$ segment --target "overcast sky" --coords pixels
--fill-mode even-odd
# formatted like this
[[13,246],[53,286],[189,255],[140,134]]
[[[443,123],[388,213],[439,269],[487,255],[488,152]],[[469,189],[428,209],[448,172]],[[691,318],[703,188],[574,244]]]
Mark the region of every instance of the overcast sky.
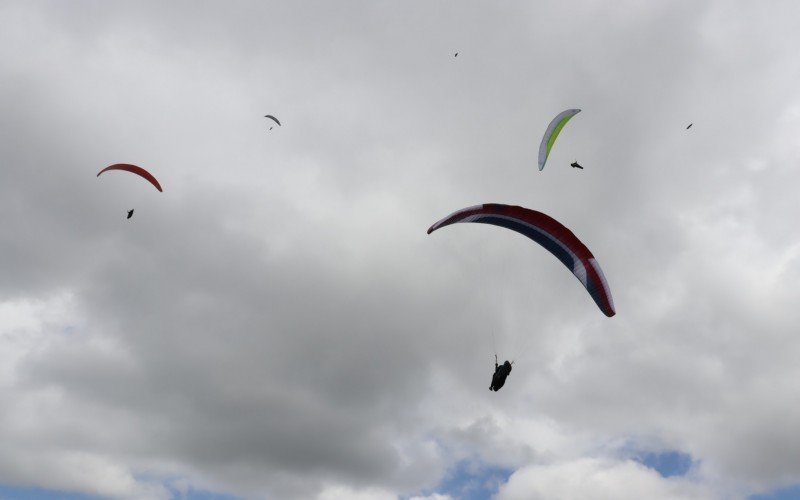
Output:
[[[778,499],[800,494],[800,207],[797,192],[800,176],[800,3],[786,1],[291,1],[53,2],[12,0],[0,3],[0,498],[244,499]],[[486,202],[520,205],[547,213],[571,229],[593,252],[608,279],[618,315],[606,318],[576,279],[547,251],[516,233],[484,225],[457,225],[426,235],[429,225],[459,208]],[[568,107],[584,110],[565,126],[542,173],[537,170],[538,142],[552,117]],[[489,392],[495,351],[516,364],[502,392]],[[139,164],[159,178],[163,193],[132,173],[98,171],[113,163]]]

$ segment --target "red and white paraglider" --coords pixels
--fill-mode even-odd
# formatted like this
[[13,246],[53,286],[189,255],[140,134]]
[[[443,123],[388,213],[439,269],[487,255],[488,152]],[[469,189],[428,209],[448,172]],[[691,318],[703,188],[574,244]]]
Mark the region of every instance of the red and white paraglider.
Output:
[[538,243],[562,262],[581,282],[602,312],[609,317],[614,316],[616,312],[608,283],[597,261],[587,247],[566,227],[551,217],[543,213],[522,207],[499,204],[483,204],[459,210],[432,225],[428,230],[428,234],[440,228],[457,223],[471,222],[489,224],[506,228],[519,233]]

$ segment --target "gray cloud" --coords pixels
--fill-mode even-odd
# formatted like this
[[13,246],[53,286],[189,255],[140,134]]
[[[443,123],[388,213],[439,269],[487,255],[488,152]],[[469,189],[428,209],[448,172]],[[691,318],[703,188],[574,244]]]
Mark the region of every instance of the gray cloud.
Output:
[[[498,496],[513,499],[523,484],[552,499],[561,473],[583,474],[582,488],[604,473],[639,485],[652,496],[737,497],[800,481],[796,420],[797,237],[792,230],[800,121],[793,3],[679,2],[657,6],[628,2],[614,9],[587,1],[554,5],[360,2],[246,3],[8,3],[0,7],[0,208],[4,216],[0,294],[1,483],[37,485],[123,498],[167,498],[167,485],[185,485],[249,497],[434,495],[437,483],[462,459],[518,470]],[[481,202],[520,204],[552,214],[589,245],[609,279],[619,315],[607,320],[560,263],[528,241],[497,228],[458,226],[427,236],[427,226],[456,209]],[[677,449],[694,457],[691,479],[662,479],[642,466],[619,460],[620,448],[632,443],[650,449]],[[561,136],[543,173],[535,168],[539,137],[550,118],[566,107],[583,108]],[[506,389],[488,394],[493,346],[517,363]],[[125,173],[94,174],[116,161],[141,164],[160,178],[164,193]],[[265,113],[277,115],[284,125],[268,131]],[[565,167],[576,158],[587,168],[580,173]]]

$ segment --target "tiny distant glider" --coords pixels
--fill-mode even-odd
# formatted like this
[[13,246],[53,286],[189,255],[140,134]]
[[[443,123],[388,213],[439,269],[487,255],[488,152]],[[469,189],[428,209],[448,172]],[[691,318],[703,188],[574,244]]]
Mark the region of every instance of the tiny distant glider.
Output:
[[271,115],[265,115],[264,117],[272,120],[279,126],[281,126],[281,124],[279,120],[275,117]]

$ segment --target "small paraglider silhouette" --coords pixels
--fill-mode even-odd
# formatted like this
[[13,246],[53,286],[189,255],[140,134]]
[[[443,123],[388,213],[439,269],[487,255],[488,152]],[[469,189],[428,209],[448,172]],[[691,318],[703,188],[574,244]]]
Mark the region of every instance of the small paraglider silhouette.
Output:
[[693,123],[690,123],[686,128],[687,130],[692,127]]
[[133,215],[134,211],[134,209],[132,209],[127,212],[127,219],[131,219]]
[[[271,115],[265,115],[264,117],[272,120],[279,126],[281,126],[281,124],[279,120],[275,117]],[[271,126],[269,130],[273,130],[273,126]]]
[[457,51],[454,55],[454,57],[457,57],[459,53]]
[[584,169],[576,160],[575,162],[573,162],[569,165],[573,168]]

